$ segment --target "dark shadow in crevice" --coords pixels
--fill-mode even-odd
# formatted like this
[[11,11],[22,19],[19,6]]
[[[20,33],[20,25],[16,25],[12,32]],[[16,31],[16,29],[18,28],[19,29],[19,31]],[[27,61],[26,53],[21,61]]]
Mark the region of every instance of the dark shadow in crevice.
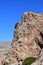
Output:
[[41,31],[40,34],[41,38],[42,36],[42,41],[43,39],[43,33]]
[[35,37],[35,42],[39,45],[41,49],[43,48],[43,44],[36,38]]

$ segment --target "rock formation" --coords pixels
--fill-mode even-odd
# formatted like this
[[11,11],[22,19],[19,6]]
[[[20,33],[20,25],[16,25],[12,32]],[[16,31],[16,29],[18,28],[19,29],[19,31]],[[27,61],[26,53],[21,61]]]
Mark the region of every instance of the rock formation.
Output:
[[[23,14],[23,16],[22,16],[22,22],[18,22],[18,23],[16,23],[16,25],[15,25],[15,30],[14,30],[14,38],[11,44],[12,47],[11,49],[9,49],[9,51],[8,51],[7,55],[4,61],[3,61],[2,65],[8,65],[9,64],[9,65],[22,65],[22,63],[24,59],[29,57],[36,57],[38,59],[37,61],[41,59],[38,59],[39,57],[41,57],[40,54],[43,53],[41,51],[43,47],[43,14],[37,14],[32,12],[26,12]],[[38,63],[36,64],[35,65],[38,65]],[[43,55],[42,58],[43,58]],[[40,62],[41,63],[41,61]],[[43,61],[42,62],[43,63]],[[34,65],[34,64],[33,64]],[[40,65],[40,64],[39,64]],[[43,65],[43,64],[42,65]]]

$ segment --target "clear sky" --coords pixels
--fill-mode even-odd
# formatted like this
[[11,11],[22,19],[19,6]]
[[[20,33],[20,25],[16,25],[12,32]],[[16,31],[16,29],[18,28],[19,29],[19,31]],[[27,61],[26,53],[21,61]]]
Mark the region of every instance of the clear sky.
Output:
[[39,13],[43,12],[43,0],[0,0],[0,42],[5,41],[11,41],[13,39],[13,35],[14,27],[16,22],[21,21],[21,17],[24,12],[29,12],[30,11],[34,12]]

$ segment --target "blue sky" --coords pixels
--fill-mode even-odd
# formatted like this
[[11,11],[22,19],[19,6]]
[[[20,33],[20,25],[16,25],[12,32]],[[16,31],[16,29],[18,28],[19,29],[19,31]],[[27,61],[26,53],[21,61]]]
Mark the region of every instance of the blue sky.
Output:
[[0,0],[0,42],[7,41],[12,41],[13,37],[13,33],[15,24],[16,22],[21,21],[21,17],[24,12],[29,12],[30,11],[38,13],[42,13],[43,11],[43,0]]

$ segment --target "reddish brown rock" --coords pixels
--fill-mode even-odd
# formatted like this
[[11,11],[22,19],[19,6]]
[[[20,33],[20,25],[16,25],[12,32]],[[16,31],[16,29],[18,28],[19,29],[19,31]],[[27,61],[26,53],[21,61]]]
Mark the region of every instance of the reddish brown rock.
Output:
[[[15,27],[14,36],[14,38],[11,44],[12,46],[12,47],[9,51],[7,55],[7,60],[9,58],[10,59],[9,63],[14,63],[17,61],[18,62],[23,61],[25,58],[30,57],[34,57],[38,58],[41,52],[41,50],[43,47],[43,18],[42,14],[38,14],[31,12],[25,12],[22,17],[22,22],[21,23],[17,23]],[[11,61],[12,62],[10,62],[10,61]]]

